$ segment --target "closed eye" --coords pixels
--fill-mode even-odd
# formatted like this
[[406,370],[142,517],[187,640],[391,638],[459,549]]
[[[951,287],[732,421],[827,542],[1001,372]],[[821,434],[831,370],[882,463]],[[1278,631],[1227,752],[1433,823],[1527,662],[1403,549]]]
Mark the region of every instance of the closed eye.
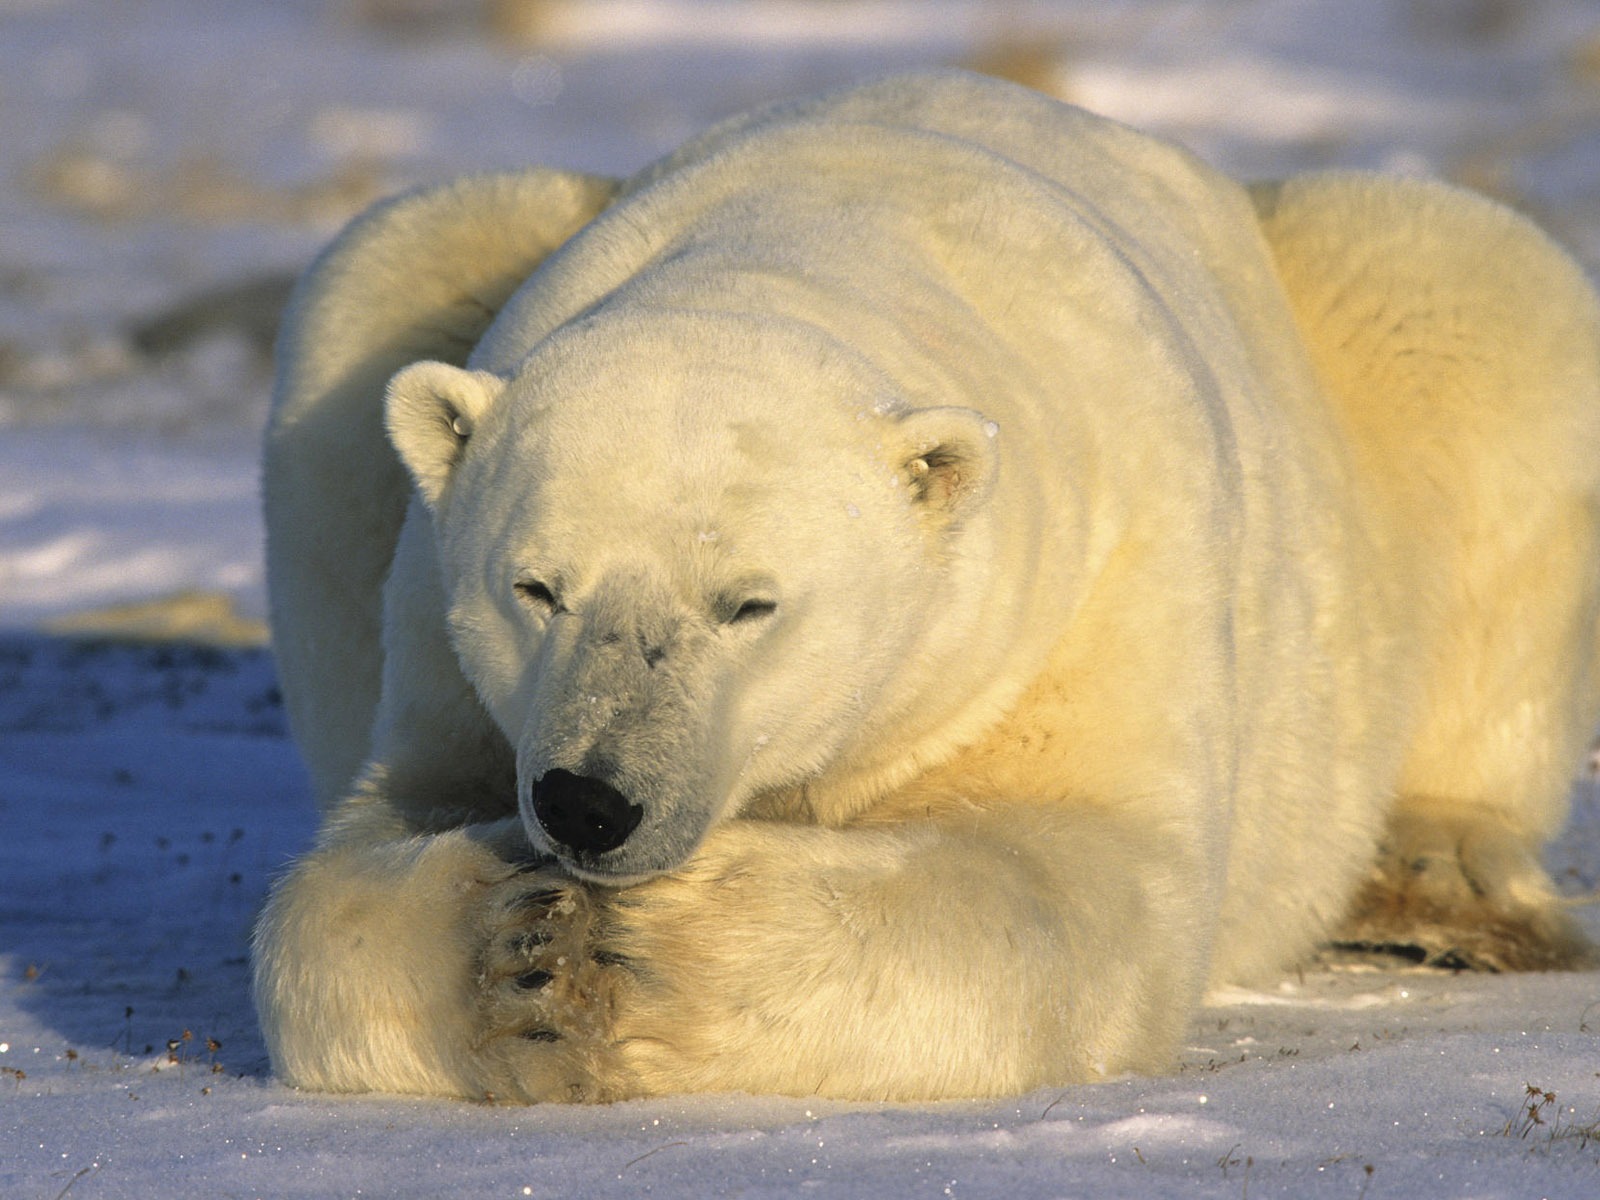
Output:
[[774,615],[778,606],[776,601],[762,598],[752,598],[742,602],[728,619],[729,623],[738,623],[757,620]]
[[514,587],[519,599],[530,607],[540,610],[547,615],[560,611],[561,605],[553,589],[540,579],[521,579],[516,582]]

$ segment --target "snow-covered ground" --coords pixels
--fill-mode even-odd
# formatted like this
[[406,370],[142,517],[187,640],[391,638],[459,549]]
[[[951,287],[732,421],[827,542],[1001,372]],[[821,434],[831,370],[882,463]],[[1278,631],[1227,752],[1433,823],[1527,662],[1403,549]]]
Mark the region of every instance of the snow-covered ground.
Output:
[[[253,443],[264,412],[272,315],[287,281],[345,216],[381,192],[466,170],[536,161],[625,173],[716,117],[763,100],[927,62],[978,64],[1175,137],[1247,177],[1325,165],[1381,166],[1470,182],[1525,208],[1600,268],[1600,10],[1592,0],[1017,0],[0,0],[0,1197],[428,1196],[1217,1197],[1600,1197],[1600,974],[1505,977],[1315,968],[1266,993],[1216,996],[1174,1074],[979,1103],[886,1107],[741,1097],[676,1099],[595,1109],[506,1109],[451,1103],[297,1095],[268,1079],[247,996],[246,931],[269,879],[309,838],[314,820],[262,650],[246,647],[262,611]],[[1575,897],[1600,885],[1600,799],[1587,783],[1551,865]],[[230,648],[92,643],[59,632],[165,627],[227,642]]]

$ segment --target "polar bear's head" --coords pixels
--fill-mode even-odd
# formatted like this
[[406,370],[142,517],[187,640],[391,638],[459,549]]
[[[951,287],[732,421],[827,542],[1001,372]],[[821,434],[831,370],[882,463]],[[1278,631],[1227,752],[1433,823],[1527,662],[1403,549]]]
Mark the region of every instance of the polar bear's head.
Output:
[[997,468],[992,425],[970,408],[906,408],[871,366],[811,331],[684,315],[644,321],[597,318],[555,334],[505,376],[425,361],[405,369],[391,381],[385,414],[391,439],[432,515],[455,653],[486,707],[516,749],[521,813],[532,840],[582,877],[617,883],[672,869],[690,855],[713,824],[765,793],[799,786],[850,760],[938,686],[939,658],[959,628],[950,615],[982,593],[983,556],[958,549],[981,515]]

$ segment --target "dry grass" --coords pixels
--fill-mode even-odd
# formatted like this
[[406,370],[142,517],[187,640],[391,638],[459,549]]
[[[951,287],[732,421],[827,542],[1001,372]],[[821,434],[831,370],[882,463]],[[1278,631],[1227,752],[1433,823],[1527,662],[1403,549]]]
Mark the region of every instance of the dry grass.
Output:
[[482,31],[498,42],[519,47],[540,45],[558,20],[567,0],[343,0],[339,8],[347,20],[396,38],[416,38],[465,28]]
[[209,156],[184,159],[169,169],[118,160],[82,147],[68,145],[32,165],[28,175],[29,188],[45,203],[107,222],[173,217],[209,224],[262,220],[294,222],[344,219],[367,206],[387,190],[382,173],[369,163],[352,161],[340,164],[327,177],[293,188],[262,187]]
[[1068,57],[1065,39],[1043,35],[1028,36],[1012,34],[997,38],[981,49],[963,64],[969,69],[1028,87],[1061,100],[1069,100],[1065,63]]
[[263,622],[239,615],[230,597],[219,593],[191,590],[149,601],[112,606],[59,618],[45,625],[46,632],[77,637],[108,638],[124,642],[155,642],[182,641],[214,646],[261,646],[267,642],[267,628]]
[[1408,16],[1411,27],[1417,34],[1471,42],[1488,42],[1502,40],[1512,35],[1528,13],[1526,0],[1411,0]]
[[1545,1144],[1574,1143],[1581,1149],[1593,1144],[1600,1145],[1600,1115],[1587,1121],[1578,1120],[1573,1109],[1562,1110],[1556,1093],[1529,1083],[1525,1088],[1522,1106],[1507,1122],[1501,1131],[1502,1136],[1528,1141],[1537,1130],[1544,1131],[1537,1140]]
[[517,46],[526,47],[540,45],[559,21],[560,10],[565,7],[563,0],[481,0],[483,21],[494,40]]
[[1568,54],[1568,70],[1572,77],[1579,83],[1588,87],[1600,88],[1600,28],[1580,40]]

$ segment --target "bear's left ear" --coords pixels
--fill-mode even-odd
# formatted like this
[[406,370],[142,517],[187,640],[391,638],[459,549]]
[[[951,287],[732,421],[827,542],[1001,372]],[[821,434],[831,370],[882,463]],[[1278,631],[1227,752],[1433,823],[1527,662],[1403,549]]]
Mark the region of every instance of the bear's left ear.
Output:
[[891,436],[895,462],[915,504],[929,514],[948,520],[955,519],[983,500],[992,488],[998,472],[998,425],[973,409],[957,407],[936,407],[913,410],[898,418]]
[[480,419],[507,385],[503,378],[486,372],[470,371],[440,362],[426,361],[411,364],[396,374],[388,384],[385,401],[385,424],[390,441],[413,478],[422,497],[429,507],[434,508]]

